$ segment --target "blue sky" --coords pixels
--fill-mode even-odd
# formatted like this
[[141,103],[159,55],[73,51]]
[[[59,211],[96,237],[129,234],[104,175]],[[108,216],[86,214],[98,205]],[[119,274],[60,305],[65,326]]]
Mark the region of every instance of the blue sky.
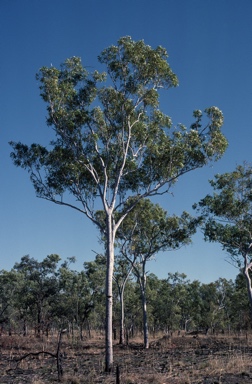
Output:
[[[46,145],[52,136],[51,130],[45,125],[46,107],[40,98],[38,86],[35,76],[41,66],[57,66],[67,58],[73,56],[81,56],[83,65],[93,69],[97,68],[97,56],[103,49],[116,42],[122,36],[129,35],[135,40],[144,39],[146,43],[154,47],[161,44],[168,50],[170,65],[179,78],[180,86],[167,92],[161,99],[162,110],[170,116],[175,124],[182,123],[188,126],[192,121],[193,109],[202,109],[214,105],[223,111],[225,119],[223,130],[229,142],[229,148],[221,161],[181,178],[174,189],[173,196],[167,195],[157,200],[168,212],[179,214],[184,210],[191,211],[191,205],[211,191],[208,181],[216,174],[230,171],[245,160],[251,162],[252,124],[252,4],[251,0],[102,0],[85,1],[81,0],[0,0],[0,153],[1,159],[0,174],[2,182],[0,193],[0,210],[1,214],[0,233],[0,269],[9,269],[25,254],[40,260],[52,253],[57,253],[64,259],[70,256],[77,256],[75,268],[80,269],[84,261],[92,260],[95,255],[92,250],[99,252],[98,233],[95,227],[84,217],[72,210],[37,198],[26,172],[13,166],[10,157],[10,140],[28,143],[37,142]],[[193,244],[178,251],[160,254],[154,262],[149,263],[149,270],[164,279],[169,272],[184,272],[191,281],[195,279],[208,283],[222,277],[234,279],[238,271],[226,261],[228,257],[218,245],[205,243],[200,233],[193,238]]]

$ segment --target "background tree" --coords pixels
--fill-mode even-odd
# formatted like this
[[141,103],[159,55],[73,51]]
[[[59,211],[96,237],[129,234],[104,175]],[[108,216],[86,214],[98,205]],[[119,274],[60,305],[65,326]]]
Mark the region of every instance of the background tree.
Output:
[[167,283],[170,287],[171,292],[170,293],[170,298],[166,299],[171,302],[169,306],[170,312],[169,316],[170,322],[170,330],[177,329],[181,329],[187,331],[188,324],[191,320],[192,314],[192,308],[188,306],[190,306],[192,297],[189,297],[189,285],[190,287],[189,281],[184,273],[179,273],[177,272],[173,274],[172,273],[168,273]]
[[216,290],[216,295],[213,299],[215,307],[214,311],[215,315],[214,329],[217,331],[221,331],[223,332],[225,328],[230,332],[232,319],[232,307],[234,300],[234,296],[235,288],[233,280],[227,280],[224,278],[220,278],[215,282]]
[[94,294],[91,288],[90,281],[84,271],[77,272],[70,269],[68,264],[64,263],[59,270],[59,281],[60,293],[58,302],[55,308],[55,313],[61,323],[65,321],[72,327],[72,336],[74,336],[74,325],[78,326],[80,339],[83,340],[83,327],[85,322],[88,323],[89,318],[94,307]]
[[141,333],[143,328],[142,326],[141,303],[139,288],[139,286],[134,278],[128,279],[124,295],[125,319],[125,323],[126,343],[128,343],[130,338],[133,338],[140,329]]
[[209,284],[202,284],[200,289],[201,301],[201,320],[199,326],[200,330],[205,332],[207,334],[210,328],[213,332],[215,328],[216,316],[218,314],[218,310],[222,308],[223,307],[219,307],[219,302],[218,304],[217,297],[216,286],[213,282]]
[[[161,284],[161,280],[153,273],[148,273],[147,276],[146,296],[147,298],[147,314],[149,331],[151,332],[151,330],[154,336],[155,336],[159,330],[159,322],[157,319],[158,316],[155,312],[154,308],[157,301],[158,300],[159,290]],[[141,293],[141,289],[140,291],[140,299],[142,303]],[[143,329],[143,325],[142,323],[141,330],[142,331]],[[138,289],[139,290],[140,286]]]
[[22,283],[19,287],[20,302],[24,304],[36,317],[36,334],[40,336],[41,330],[44,331],[46,324],[50,319],[50,308],[57,296],[58,290],[59,289],[57,275],[57,265],[60,260],[59,256],[55,254],[48,255],[43,261],[39,262],[33,258],[31,258],[27,255],[22,257],[20,263],[15,263],[14,269],[23,276]]
[[[167,192],[180,176],[205,165],[212,160],[216,160],[224,153],[227,143],[221,132],[224,117],[218,108],[212,107],[205,110],[207,121],[203,120],[203,114],[198,110],[193,113],[195,121],[189,130],[182,125],[173,128],[170,117],[161,112],[159,108],[159,88],[167,89],[178,85],[178,80],[167,62],[167,51],[159,45],[155,50],[141,41],[135,42],[129,37],[123,37],[117,43],[104,50],[98,59],[107,69],[107,73],[88,73],[77,56],[67,59],[59,69],[52,67],[42,67],[36,79],[40,82],[41,96],[47,104],[48,115],[47,122],[54,129],[55,139],[51,141],[51,149],[37,144],[27,145],[20,143],[11,142],[13,150],[11,155],[15,165],[24,168],[28,171],[38,197],[75,209],[85,215],[103,230],[104,226],[95,219],[95,212],[101,204],[106,216],[106,226],[104,230],[106,238],[107,266],[106,291],[106,346],[105,371],[111,371],[113,364],[112,321],[112,281],[114,262],[114,243],[117,230],[126,216],[141,198]],[[125,204],[129,195],[138,196],[131,207]],[[123,213],[116,221],[115,213],[119,210]]]
[[229,329],[233,330],[236,332],[240,333],[245,330],[246,331],[251,330],[251,317],[250,315],[251,311],[250,306],[250,302],[247,294],[247,290],[246,281],[242,272],[237,275],[233,284],[234,286],[232,300],[230,304],[231,312],[231,325]]
[[19,276],[15,270],[8,271],[2,270],[0,272],[0,325],[2,330],[7,326],[10,334],[11,333],[12,323],[14,323],[14,319],[18,320],[23,317],[24,321],[24,330],[23,334],[26,334],[25,316],[22,312],[18,311],[18,307],[14,304],[17,304],[17,296],[19,295],[20,285],[20,280]]
[[176,272],[175,274],[169,273],[167,279],[162,279],[157,290],[156,298],[152,305],[153,310],[153,314],[155,317],[155,322],[159,325],[159,329],[163,330],[166,333],[182,329],[185,315],[185,306],[184,304],[187,298],[187,287],[189,283],[186,279],[186,275]]
[[124,343],[125,345],[125,314],[124,295],[126,284],[129,278],[132,271],[132,265],[125,258],[125,257],[119,255],[115,257],[115,266],[113,275],[113,279],[116,285],[118,293],[120,306],[120,338],[119,343],[123,345]]
[[103,332],[106,327],[106,323],[105,318],[106,320],[105,309],[105,302],[104,297],[106,293],[105,287],[106,275],[106,256],[101,254],[97,254],[94,261],[88,262],[84,262],[84,270],[86,275],[89,282],[90,292],[92,296],[93,302],[93,308],[92,312],[90,316],[92,324],[97,327]]
[[[92,330],[104,333],[105,319],[105,312],[104,297],[105,291],[104,284],[106,272],[106,257],[98,254],[94,261],[86,263],[84,271],[78,272],[70,269],[71,257],[52,273],[45,273],[44,269],[35,267],[42,262],[25,257],[26,262],[19,271],[15,269],[0,272],[0,324],[2,333],[19,333],[25,336],[31,327],[37,329],[37,310],[36,299],[38,295],[38,281],[44,282],[41,286],[44,293],[43,285],[48,278],[53,276],[57,290],[44,298],[41,314],[41,330],[60,330],[68,324],[74,338],[78,328],[80,339],[85,326],[90,336]],[[177,272],[173,274],[169,273],[167,279],[160,279],[152,273],[148,275],[148,283],[146,289],[149,328],[155,332],[171,332],[179,330],[192,331],[233,332],[246,332],[251,328],[249,304],[245,279],[241,271],[237,276],[235,282],[220,278],[216,281],[208,284],[203,284],[198,281],[189,282],[185,274]],[[131,278],[127,282],[124,294],[125,310],[125,326],[128,343],[139,331],[142,335],[143,323],[143,317],[141,313],[141,294],[139,285],[135,279]],[[113,318],[114,324],[119,324],[120,314],[120,303],[116,288],[114,294],[115,309]],[[31,284],[29,276],[36,277],[35,284]],[[31,272],[24,271],[26,265],[30,266]]]
[[[193,219],[184,211],[181,217],[173,216],[168,216],[166,212],[158,204],[154,204],[148,199],[143,199],[132,210],[125,219],[117,233],[117,247],[120,247],[120,252],[129,262],[132,266],[132,270],[137,278],[140,288],[142,301],[143,321],[144,344],[145,348],[149,348],[147,309],[147,296],[146,292],[147,286],[147,275],[146,266],[147,262],[157,255],[158,252],[168,250],[175,250],[190,242],[190,238],[196,231],[197,220]],[[131,204],[131,198],[128,203]]]
[[204,230],[205,239],[214,242],[222,244],[223,249],[228,252],[232,260],[239,268],[241,267],[247,283],[247,290],[250,302],[251,310],[251,320],[252,318],[252,293],[251,278],[250,274],[252,270],[252,264],[251,260],[252,250],[252,167],[245,164],[243,166],[239,166],[232,172],[220,175],[216,175],[214,179],[210,183],[215,191],[213,195],[208,195],[195,206],[202,212],[205,219]]

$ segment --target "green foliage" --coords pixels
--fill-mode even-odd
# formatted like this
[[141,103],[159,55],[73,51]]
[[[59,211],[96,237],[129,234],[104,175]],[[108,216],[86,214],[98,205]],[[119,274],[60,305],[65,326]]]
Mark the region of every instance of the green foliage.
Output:
[[101,321],[104,327],[105,309],[104,300],[105,292],[106,270],[106,257],[103,255],[97,254],[94,261],[88,262],[84,262],[84,266],[85,274],[87,278],[89,285],[90,293],[92,294],[93,310],[91,314],[90,313],[93,324],[101,324]]
[[36,325],[38,333],[40,333],[42,326],[42,322],[46,323],[50,317],[51,307],[54,303],[58,292],[57,269],[57,265],[60,260],[59,256],[55,254],[47,256],[43,261],[39,262],[33,258],[31,258],[27,255],[21,258],[21,262],[14,265],[14,270],[17,271],[19,279],[18,282],[18,293],[16,297],[18,297],[18,306],[23,317],[31,316],[30,317],[36,316]]
[[140,287],[143,311],[143,316],[144,344],[148,349],[148,332],[147,317],[152,318],[151,311],[148,310],[147,303],[153,295],[149,282],[149,276],[147,280],[146,265],[147,261],[151,260],[158,252],[163,251],[176,249],[190,242],[190,237],[195,232],[198,221],[191,217],[188,213],[184,212],[181,217],[173,216],[168,216],[166,212],[157,204],[153,204],[149,199],[141,199],[136,206],[134,203],[135,198],[128,198],[127,205],[133,207],[117,231],[116,246],[120,253],[127,259],[129,264],[132,268],[133,273],[136,277]]
[[[154,204],[148,199],[142,199],[135,206],[135,199],[129,198],[126,205],[133,207],[130,212],[124,220],[117,232],[117,246],[121,252],[130,258],[142,257],[144,259],[149,260],[160,251],[171,250],[177,249],[183,245],[190,243],[190,237],[195,233],[199,220],[190,216],[187,212],[183,212],[180,217],[175,215],[170,216],[164,211],[160,205]],[[123,212],[118,214],[121,216],[125,213]]]
[[[135,197],[134,205],[138,204],[141,198],[167,192],[180,176],[219,158],[224,152],[227,146],[227,142],[221,131],[223,120],[222,112],[216,107],[207,108],[204,115],[199,111],[194,112],[195,121],[189,129],[180,124],[174,127],[169,116],[159,110],[159,89],[177,86],[178,80],[168,64],[166,50],[159,45],[155,50],[141,41],[134,41],[127,36],[120,39],[116,46],[110,46],[99,55],[99,62],[107,68],[105,73],[94,72],[90,74],[83,66],[79,57],[68,58],[59,69],[53,67],[40,69],[36,79],[40,82],[41,97],[46,102],[48,114],[47,123],[54,130],[55,136],[48,147],[44,147],[39,144],[26,145],[21,143],[11,142],[13,150],[11,154],[14,164],[28,171],[37,196],[61,205],[68,206],[84,214],[103,230],[107,243],[106,318],[106,371],[110,371],[113,365],[112,320],[112,276],[114,264],[114,240],[118,229],[124,219],[133,207],[127,207],[127,196]],[[105,211],[106,227],[96,214],[98,209]],[[116,221],[117,212],[125,213]]]
[[[94,72],[90,74],[83,66],[79,57],[68,58],[59,69],[52,67],[42,67],[36,77],[40,84],[41,96],[47,104],[48,115],[47,122],[55,131],[55,139],[51,143],[51,149],[37,144],[27,145],[20,143],[10,142],[13,149],[11,156],[15,165],[28,169],[37,196],[57,203],[71,206],[81,211],[95,221],[91,207],[96,196],[100,196],[104,205],[113,205],[119,193],[118,207],[124,204],[122,198],[127,193],[137,194],[142,193],[154,194],[163,186],[170,187],[180,175],[204,165],[209,161],[218,159],[225,150],[227,143],[220,130],[223,123],[223,116],[219,108],[213,107],[204,110],[208,120],[203,128],[203,113],[199,110],[194,112],[195,123],[188,130],[184,126],[172,127],[171,118],[160,111],[158,89],[163,88],[170,88],[178,85],[178,80],[168,64],[166,50],[159,46],[153,49],[142,41],[135,42],[129,36],[119,39],[118,44],[105,49],[99,56],[99,62],[107,67],[105,73]],[[62,195],[66,190],[76,198],[75,204],[63,200]]]
[[251,320],[252,318],[252,290],[251,277],[252,263],[251,259],[252,251],[252,182],[252,168],[247,163],[242,166],[239,166],[232,172],[221,175],[216,175],[214,180],[210,182],[215,192],[211,195],[208,195],[198,203],[198,207],[204,218],[204,229],[205,239],[211,241],[218,242],[222,244],[223,249],[229,253],[233,262],[235,262],[242,271],[247,283],[247,292],[250,300],[251,312]]
[[233,328],[239,331],[243,329],[247,330],[251,328],[251,314],[250,303],[248,297],[248,293],[246,285],[246,282],[242,273],[239,273],[236,277],[234,284],[234,289],[232,293],[232,299],[230,303],[230,315],[232,323]]
[[9,271],[1,270],[0,273],[0,324],[8,324],[9,328],[11,323],[13,323],[13,319],[16,319],[20,315],[17,304],[18,304],[19,291],[20,287],[19,288],[20,280],[18,274],[13,270]]
[[227,250],[233,258],[240,266],[239,256],[252,255],[251,243],[252,239],[251,235],[252,231],[252,170],[250,165],[237,166],[235,171],[221,175],[216,175],[214,180],[210,182],[215,192],[213,195],[208,195],[198,203],[198,208],[202,213],[205,219],[205,223],[204,230],[206,239],[211,241],[220,242],[225,250]]
[[[23,332],[23,327],[27,325],[28,331],[38,325],[38,299],[42,297],[40,331],[44,332],[52,326],[61,329],[62,326],[79,330],[79,336],[82,337],[82,329],[103,329],[105,316],[104,289],[105,269],[104,256],[98,255],[94,261],[85,263],[85,270],[80,272],[70,269],[70,259],[55,269],[51,269],[53,262],[46,258],[41,262],[27,256],[23,257],[11,271],[0,271],[0,324],[3,330],[14,330]],[[148,275],[146,290],[147,301],[148,305],[147,309],[149,328],[158,331],[173,331],[181,329],[188,331],[197,329],[202,330],[208,329],[212,331],[249,329],[249,302],[244,278],[242,274],[238,274],[234,282],[221,278],[211,284],[203,284],[198,281],[190,282],[185,274],[177,272],[173,274],[169,273],[167,279],[160,279],[152,273]],[[127,280],[124,292],[125,316],[125,329],[132,334],[143,329],[143,320],[141,306],[141,294],[138,282],[132,278]],[[114,298],[115,303],[113,318],[114,326],[119,327],[120,312],[119,297],[115,293]],[[119,276],[122,271],[118,266]],[[52,288],[52,277],[54,282]],[[122,270],[125,266],[123,262]]]
[[63,265],[59,270],[59,281],[60,291],[58,296],[58,300],[54,308],[54,316],[60,324],[65,323],[70,323],[77,326],[81,330],[83,325],[90,317],[94,307],[94,295],[92,291],[90,281],[84,271],[79,272],[71,270],[67,266]]

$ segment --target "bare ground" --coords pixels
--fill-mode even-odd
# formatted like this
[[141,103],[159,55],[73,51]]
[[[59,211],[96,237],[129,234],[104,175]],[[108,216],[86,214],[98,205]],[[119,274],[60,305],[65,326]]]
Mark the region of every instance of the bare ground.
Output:
[[[143,349],[140,338],[132,340],[127,347],[118,346],[115,341],[114,350],[115,369],[113,373],[109,375],[104,373],[104,344],[103,337],[96,337],[82,341],[73,340],[64,335],[61,349],[63,374],[62,382],[72,384],[96,384],[100,383],[109,384],[146,384],[150,383],[161,384],[245,384],[252,383],[252,336],[222,336],[186,335],[169,337],[165,336],[153,339],[148,350]],[[31,384],[54,383],[58,382],[57,365],[57,359],[45,352],[55,354],[57,349],[57,337],[43,338],[38,339],[33,337],[9,336],[2,335],[0,339],[0,384],[21,384],[25,383]]]

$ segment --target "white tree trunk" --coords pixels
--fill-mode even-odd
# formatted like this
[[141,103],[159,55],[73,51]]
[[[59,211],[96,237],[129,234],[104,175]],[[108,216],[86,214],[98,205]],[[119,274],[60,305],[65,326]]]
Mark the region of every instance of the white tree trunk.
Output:
[[147,278],[145,270],[146,260],[148,259],[144,259],[142,262],[142,268],[141,273],[136,267],[132,261],[132,267],[134,268],[134,272],[138,279],[138,280],[140,287],[142,304],[143,322],[144,343],[144,348],[148,349],[149,347],[149,337],[148,326],[147,305],[146,292]]
[[142,305],[143,317],[143,322],[144,342],[144,348],[148,349],[149,347],[149,341],[148,322],[147,309],[146,290],[146,278],[145,267],[145,263],[143,263],[142,276],[139,276],[139,280],[141,292]]
[[147,309],[146,295],[145,290],[142,294],[142,298],[143,314],[143,322],[144,340],[144,348],[148,349],[149,347],[149,343],[148,326]]
[[124,323],[124,316],[125,318],[124,311],[124,285],[123,288],[119,291],[120,303],[120,313],[120,339],[119,343],[122,345],[126,344],[125,343],[125,339],[124,334],[125,334]]
[[112,217],[110,213],[107,217],[107,247],[106,251],[107,255],[107,263],[106,286],[106,324],[105,357],[105,371],[110,373],[113,369],[113,327],[112,323],[113,311],[113,297],[112,286],[113,280],[114,258],[114,241],[113,228]]
[[[252,319],[252,290],[250,272],[252,268],[252,262],[248,262],[248,255],[247,253],[244,257],[244,266],[243,273],[245,277],[246,281],[247,289],[250,305],[250,311],[251,321]],[[252,244],[249,247],[250,250]]]

